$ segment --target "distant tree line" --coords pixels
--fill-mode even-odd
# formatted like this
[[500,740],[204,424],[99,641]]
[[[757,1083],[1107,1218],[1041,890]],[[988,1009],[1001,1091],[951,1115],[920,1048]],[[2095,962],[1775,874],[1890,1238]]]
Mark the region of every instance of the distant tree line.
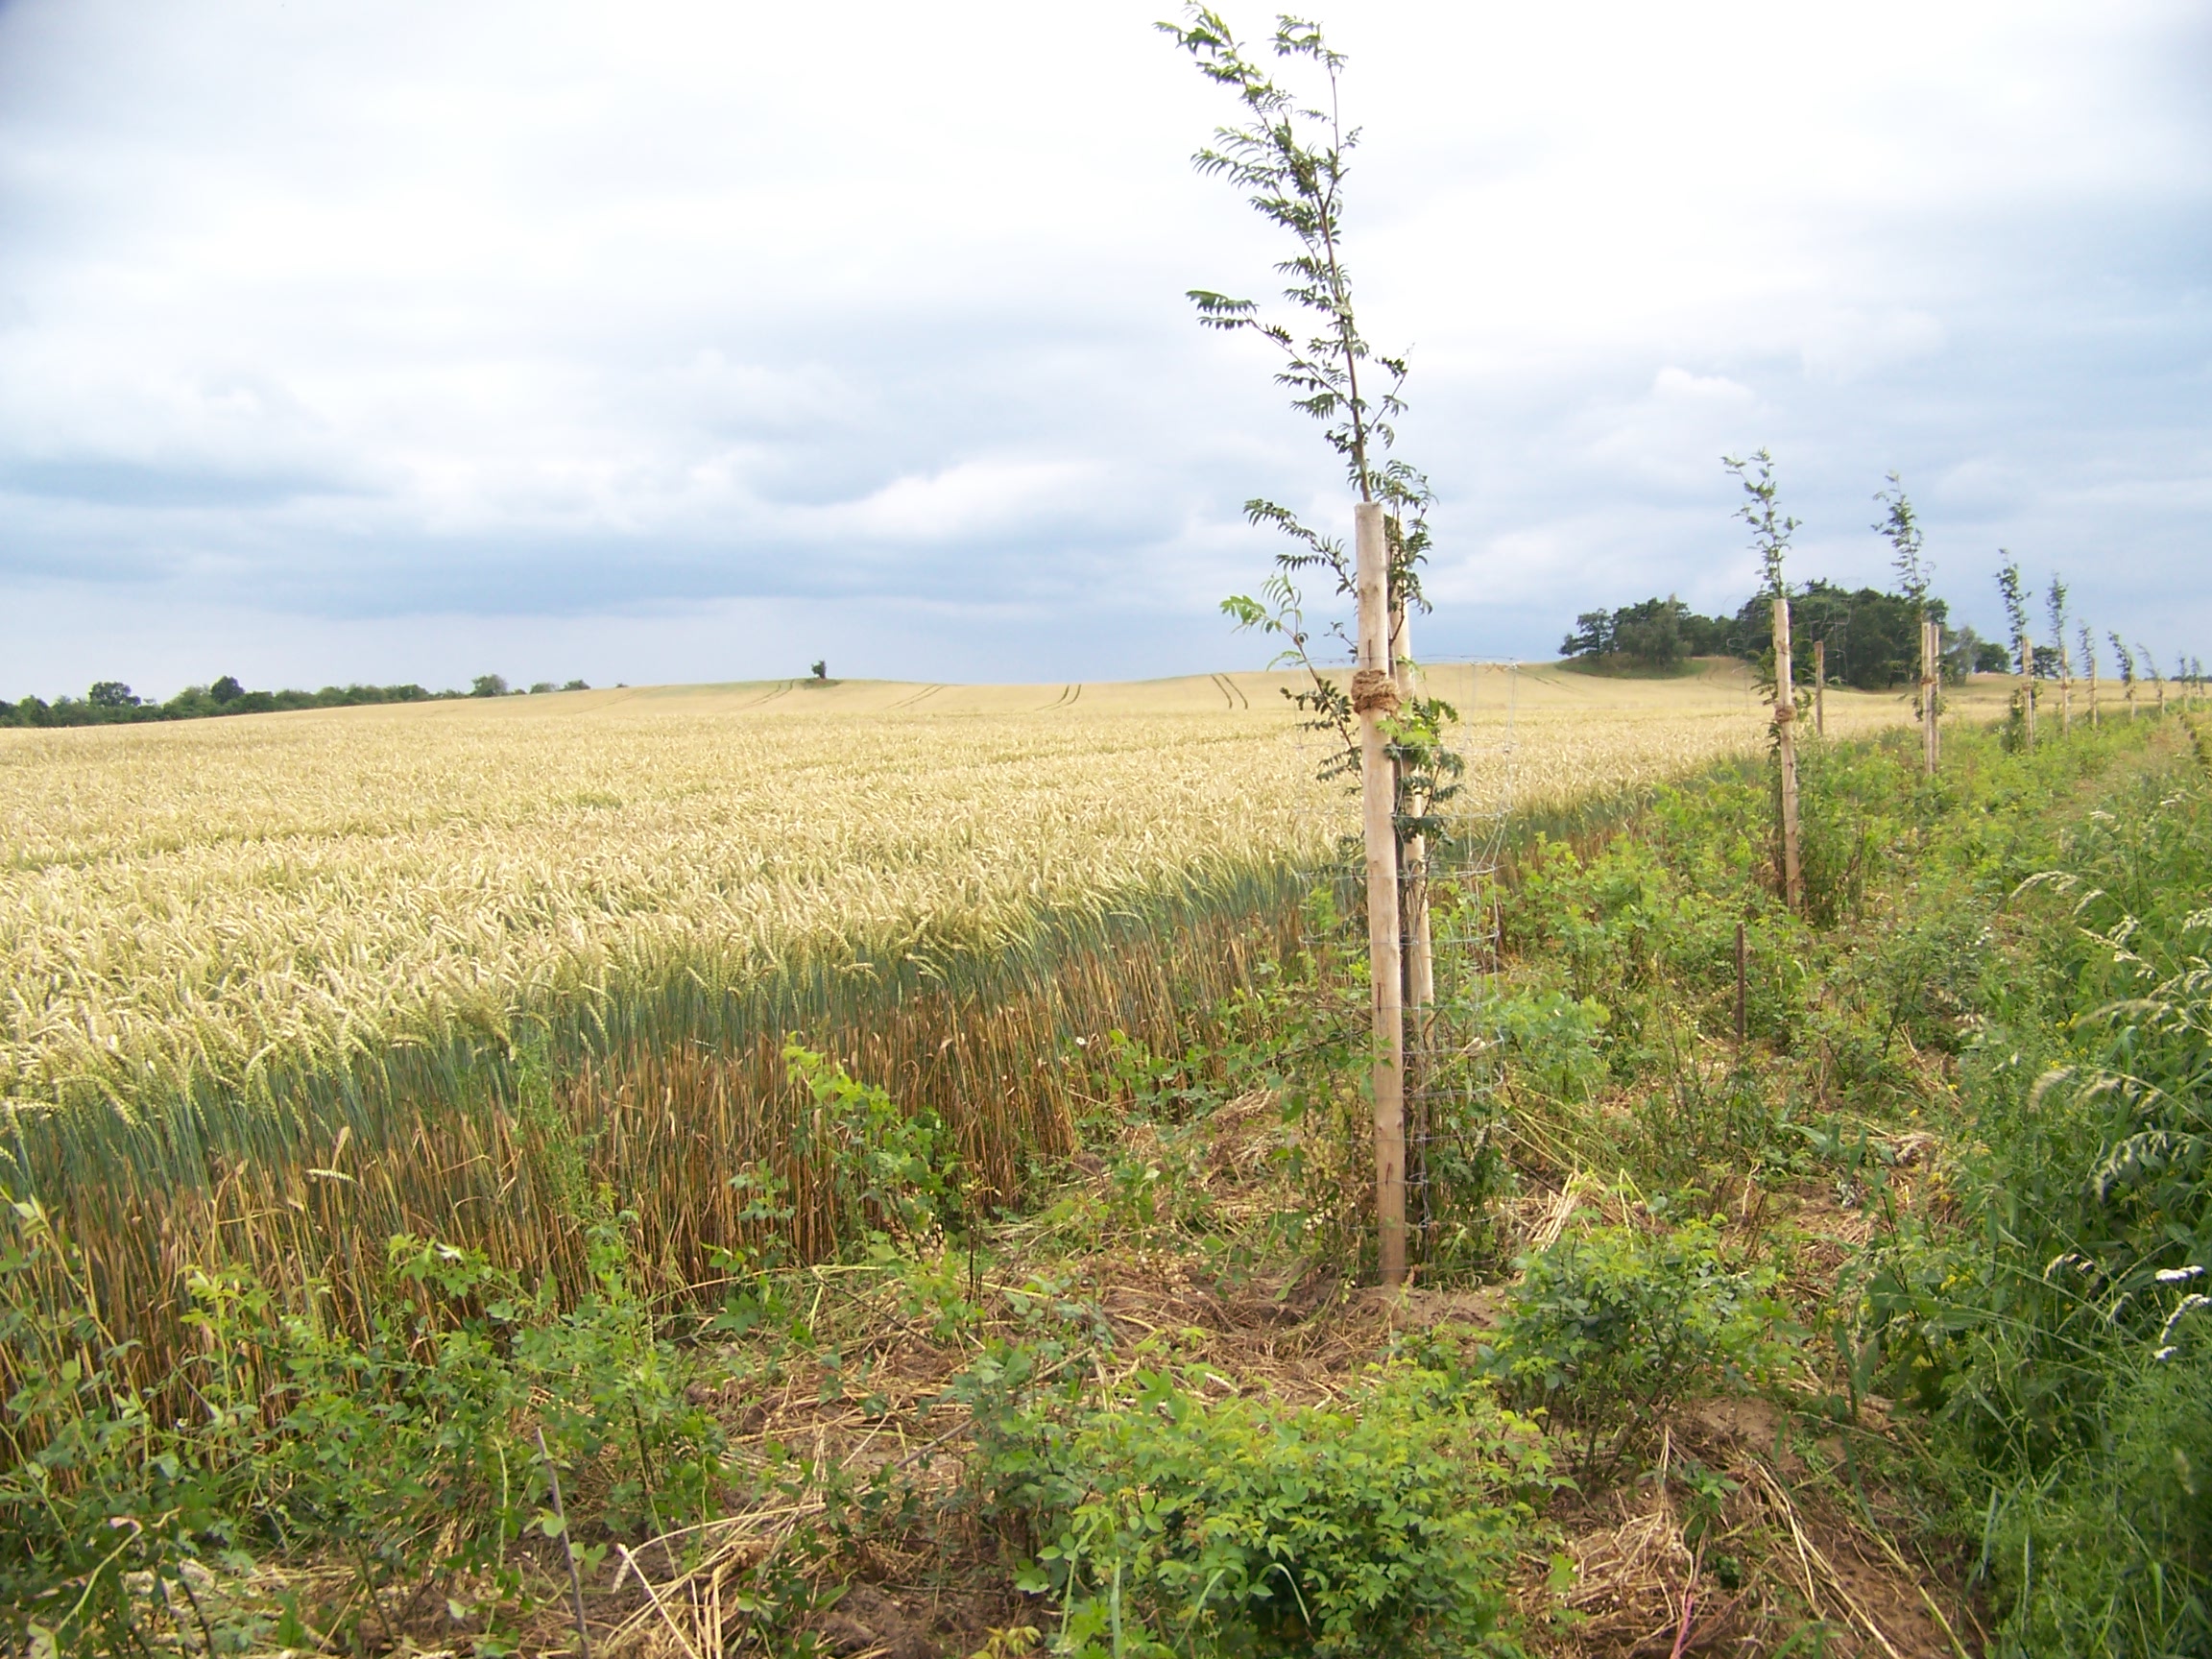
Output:
[[[226,675],[206,685],[189,685],[163,703],[138,697],[126,683],[115,681],[96,681],[82,699],[63,695],[50,704],[34,695],[12,704],[0,699],[0,727],[69,727],[178,720],[303,709],[517,694],[501,675],[477,675],[469,690],[431,691],[419,685],[325,686],[319,690],[249,690],[233,676]],[[558,686],[548,681],[529,686],[529,693],[589,689],[585,681],[577,678]]]
[[[1918,673],[1919,609],[1908,596],[1863,588],[1855,591],[1816,579],[1791,592],[1793,673],[1800,684],[1812,678],[1815,644],[1824,643],[1828,681],[1861,689],[1881,690],[1911,685]],[[1695,657],[1733,657],[1756,663],[1772,650],[1770,599],[1764,593],[1752,596],[1731,616],[1701,616],[1671,594],[1622,608],[1582,613],[1560,647],[1562,656],[1591,664],[1648,672],[1670,672]],[[1944,673],[1955,680],[1974,672],[2009,672],[2010,656],[2002,644],[1981,639],[1970,627],[1953,632],[1946,627]],[[1947,621],[1947,602],[1930,597],[1926,610],[1938,623]],[[2055,652],[2049,671],[2057,671]]]

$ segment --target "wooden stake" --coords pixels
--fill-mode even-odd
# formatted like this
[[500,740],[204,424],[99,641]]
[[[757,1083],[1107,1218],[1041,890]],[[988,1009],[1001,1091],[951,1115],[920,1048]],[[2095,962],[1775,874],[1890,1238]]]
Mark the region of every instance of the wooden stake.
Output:
[[2089,666],[2087,681],[2088,713],[2093,730],[2101,727],[2098,694],[2098,678],[2093,658]]
[[1376,1204],[1381,1278],[1386,1286],[1402,1286],[1406,1274],[1403,990],[1395,811],[1396,781],[1382,724],[1398,704],[1389,653],[1388,555],[1382,507],[1363,501],[1355,506],[1358,650],[1351,698],[1360,723],[1363,838],[1365,854],[1374,1049],[1371,1073],[1375,1135]]
[[1939,674],[1936,624],[1924,615],[1920,625],[1920,657],[1915,703],[1921,726],[1924,776],[1933,777],[1936,767],[1935,730],[1936,685]]
[[1791,910],[1802,909],[1803,893],[1799,850],[1798,781],[1793,733],[1794,712],[1790,612],[1787,595],[1776,594],[1772,601],[1776,690],[1773,718],[1777,736],[1781,772],[1781,825],[1785,903]]
[[2035,735],[2035,704],[2032,644],[2024,631],[2017,642],[2021,665],[2020,673],[2025,742],[2026,747],[2032,749]]
[[[1407,838],[1401,873],[1404,888],[1407,998],[1417,1047],[1425,1051],[1434,996],[1434,969],[1430,902],[1427,837],[1416,834]],[[1409,705],[1419,693],[1418,672],[1411,654],[1408,614],[1402,604],[1393,611],[1393,682],[1402,702]],[[1425,815],[1431,803],[1422,798],[1407,801],[1408,811]]]
[[1747,948],[1744,923],[1741,920],[1736,924],[1735,946],[1736,990],[1735,1012],[1735,1039],[1740,1049],[1747,1041]]
[[1815,678],[1815,728],[1816,736],[1825,737],[1824,709],[1825,665],[1825,640],[1817,640],[1814,646],[1814,659]]
[[2062,735],[2070,734],[2071,725],[2071,679],[2070,659],[2064,641],[2061,637],[2057,644],[2059,672],[2060,676]]
[[1940,762],[1940,736],[1942,634],[1940,622],[1931,620],[1926,624],[1928,638],[1928,669],[1926,733],[1927,766],[1930,777],[1935,774]]

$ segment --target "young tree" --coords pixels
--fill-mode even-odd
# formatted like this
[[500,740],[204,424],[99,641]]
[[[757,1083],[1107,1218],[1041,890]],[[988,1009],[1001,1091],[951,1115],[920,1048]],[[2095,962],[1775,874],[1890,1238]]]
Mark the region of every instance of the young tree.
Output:
[[2138,642],[2136,652],[2144,669],[2148,672],[2156,690],[2157,712],[2163,716],[2166,700],[2166,684],[2148,646]]
[[2067,650],[2066,634],[2068,589],[2055,571],[2045,597],[2056,660],[2056,672],[2060,683],[2062,733],[2070,732],[2071,714],[2071,664]]
[[1763,584],[1771,602],[1774,667],[1773,721],[1780,770],[1780,834],[1785,902],[1792,909],[1802,908],[1803,891],[1800,857],[1797,769],[1792,728],[1797,714],[1792,687],[1790,604],[1784,561],[1798,521],[1779,511],[1777,483],[1769,451],[1763,447],[1746,458],[1722,456],[1724,469],[1739,480],[1746,497],[1736,513],[1751,529],[1753,550],[1760,555]]
[[1884,516],[1873,527],[1891,542],[1898,592],[1914,612],[1919,633],[1919,663],[1914,713],[1922,728],[1925,773],[1932,775],[1936,771],[1941,652],[1939,626],[1932,615],[1928,598],[1933,566],[1923,557],[1923,539],[1913,508],[1896,470],[1887,474],[1887,487],[1873,497],[1884,509]]
[[2107,631],[2107,639],[2113,648],[2119,666],[2124,691],[2124,698],[2130,721],[2135,717],[2136,702],[2135,692],[2136,673],[2134,657],[2115,632]]
[[2016,701],[2025,746],[2033,747],[2035,721],[2034,652],[2029,634],[2029,616],[2026,598],[2017,563],[2011,560],[2006,549],[1999,548],[2000,556],[2007,560],[1998,572],[1997,585],[2016,650],[2020,684]]
[[2080,648],[2082,663],[2087,679],[2089,715],[2093,729],[2101,724],[2098,700],[2098,670],[2091,631],[2085,623],[2078,627],[2077,638]]
[[[1431,541],[1426,513],[1433,500],[1425,475],[1392,454],[1407,363],[1374,351],[1360,327],[1343,244],[1346,173],[1360,133],[1341,122],[1339,91],[1345,61],[1311,21],[1280,14],[1266,49],[1286,70],[1309,77],[1316,92],[1303,96],[1255,59],[1215,11],[1193,3],[1179,23],[1160,24],[1206,78],[1236,95],[1241,114],[1192,156],[1199,173],[1233,183],[1264,220],[1290,235],[1292,253],[1278,265],[1288,313],[1270,317],[1258,302],[1201,288],[1189,291],[1203,326],[1261,338],[1277,357],[1276,382],[1291,393],[1293,406],[1318,422],[1355,497],[1355,549],[1277,503],[1257,497],[1244,503],[1249,522],[1275,526],[1289,539],[1259,598],[1234,594],[1222,607],[1239,624],[1278,636],[1307,680],[1293,701],[1338,741],[1322,776],[1358,779],[1363,801],[1373,1021],[1376,1200],[1382,1278],[1394,1286],[1405,1278],[1405,1004],[1424,1005],[1432,975],[1427,956],[1425,850],[1435,807],[1455,789],[1458,764],[1440,742],[1450,708],[1416,695],[1407,642],[1409,613],[1427,608],[1418,578]],[[1356,647],[1357,668],[1347,688],[1329,677],[1316,660],[1300,584],[1317,571],[1357,603],[1356,641],[1335,622],[1327,635]]]

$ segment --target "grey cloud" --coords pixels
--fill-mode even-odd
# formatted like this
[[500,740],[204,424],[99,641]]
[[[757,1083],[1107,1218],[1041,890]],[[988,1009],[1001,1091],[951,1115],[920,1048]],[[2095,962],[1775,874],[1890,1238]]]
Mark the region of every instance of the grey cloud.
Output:
[[[259,25],[194,5],[149,25],[131,7],[21,0],[0,14],[0,588],[29,627],[84,628],[71,585],[205,616],[291,616],[294,635],[414,651],[418,637],[576,640],[596,617],[639,659],[601,679],[659,674],[650,630],[721,609],[798,616],[861,649],[938,678],[1215,666],[1265,656],[1214,613],[1220,591],[1256,586],[1275,546],[1239,518],[1251,494],[1339,511],[1334,461],[1269,382],[1264,352],[1192,326],[1184,288],[1268,294],[1277,248],[1183,157],[1223,111],[1130,13],[1076,8],[1046,17],[990,0],[948,28],[863,5],[833,78],[744,29],[726,16],[323,8]],[[1431,651],[1548,654],[1576,609],[1673,589],[1708,609],[1737,601],[1749,573],[1719,452],[1771,444],[1803,533],[1798,571],[1877,581],[1886,565],[1868,496],[1894,466],[1920,501],[1946,590],[1974,614],[2001,542],[2131,634],[2212,628],[2203,572],[2212,409],[2212,125],[2184,73],[2212,36],[2189,7],[2152,5],[2100,21],[2062,7],[1863,21],[1926,32],[1931,53],[1893,63],[1796,18],[1778,46],[1803,106],[1773,152],[1725,156],[1709,87],[1743,44],[1621,7],[1588,84],[1551,85],[1564,18],[1343,0],[1352,100],[1370,131],[1354,180],[1356,252],[1377,340],[1416,346],[1406,449],[1441,494]],[[1014,39],[1070,65],[1048,89],[1011,74]],[[781,624],[731,644],[780,661]],[[1490,90],[1454,93],[1456,62]]]

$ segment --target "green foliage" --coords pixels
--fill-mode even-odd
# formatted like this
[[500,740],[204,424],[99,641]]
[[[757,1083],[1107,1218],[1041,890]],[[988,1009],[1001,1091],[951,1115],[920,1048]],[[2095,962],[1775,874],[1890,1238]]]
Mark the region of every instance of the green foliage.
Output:
[[[2080,822],[2028,881],[2012,871],[2017,950],[1967,987],[1974,1029],[1960,1058],[1976,1133],[1945,1177],[1961,1214],[1958,1228],[1908,1220],[1867,1256],[1859,1283],[1857,1374],[1934,1414],[1963,1511],[1981,1536],[2007,1652],[2212,1652],[2212,1517],[2197,1472],[2204,1465],[2207,1348],[2201,1278],[2212,1268],[2212,972],[2206,969],[2212,830],[2203,779],[2162,769]],[[2049,771],[2060,763],[2044,745],[2032,764]]]
[[[1317,421],[1361,502],[1381,501],[1387,513],[1385,594],[1391,614],[1425,607],[1419,574],[1431,540],[1426,515],[1434,498],[1423,471],[1391,455],[1408,366],[1405,358],[1376,353],[1361,331],[1344,253],[1346,176],[1360,132],[1341,124],[1339,90],[1345,57],[1328,46],[1317,23],[1281,14],[1267,46],[1277,60],[1316,75],[1320,84],[1307,92],[1282,83],[1252,56],[1218,12],[1189,3],[1182,23],[1159,24],[1208,81],[1233,91],[1241,108],[1242,124],[1220,127],[1191,159],[1202,176],[1226,179],[1265,221],[1290,235],[1295,250],[1276,269],[1290,279],[1282,297],[1313,331],[1302,337],[1290,323],[1265,317],[1258,303],[1208,290],[1189,291],[1203,327],[1257,335],[1274,349],[1281,363],[1274,379],[1292,394],[1292,406]],[[1244,504],[1249,521],[1280,529],[1291,541],[1258,598],[1233,594],[1221,607],[1238,625],[1281,637],[1286,648],[1280,660],[1305,669],[1307,685],[1285,692],[1308,715],[1307,728],[1334,734],[1338,748],[1321,771],[1324,779],[1357,775],[1358,764],[1352,708],[1342,687],[1320,672],[1300,583],[1312,573],[1333,581],[1337,597],[1355,592],[1355,565],[1341,539],[1310,527],[1287,506],[1255,497]],[[1346,649],[1354,643],[1337,622],[1326,632]]]
[[303,690],[250,691],[233,677],[226,674],[207,686],[189,685],[163,703],[145,702],[119,682],[97,682],[83,699],[60,697],[52,704],[31,695],[14,704],[0,702],[0,727],[67,727],[204,718],[212,716],[428,700],[434,695],[418,685],[327,686],[313,692]]
[[1764,446],[1747,457],[1722,457],[1724,469],[1739,481],[1746,497],[1736,512],[1752,532],[1752,549],[1760,556],[1765,591],[1771,596],[1783,596],[1787,591],[1784,565],[1790,541],[1800,522],[1779,511],[1779,490],[1770,453]]
[[902,1109],[881,1087],[858,1082],[839,1064],[792,1041],[783,1051],[793,1081],[804,1087],[809,1099],[795,1126],[792,1149],[797,1160],[814,1165],[817,1178],[833,1196],[830,1221],[836,1238],[852,1250],[880,1236],[909,1249],[960,1218],[956,1154],[942,1120],[928,1108]]
[[1140,1371],[1131,1397],[1091,1413],[1034,1456],[1034,1521],[1045,1543],[1024,1587],[1052,1596],[1062,1610],[1058,1651],[1080,1656],[1512,1652],[1505,1580],[1534,1520],[1529,1503],[1550,1485],[1547,1457],[1532,1426],[1496,1407],[1481,1391],[1445,1374],[1402,1366],[1385,1369],[1346,1408],[1292,1407],[1242,1397],[1214,1398],[1216,1379]]
[[[728,1484],[720,1428],[684,1396],[680,1359],[631,1284],[628,1214],[602,1214],[587,1225],[591,1289],[565,1309],[471,1252],[402,1234],[390,1241],[386,1270],[348,1319],[319,1285],[294,1309],[242,1272],[191,1270],[186,1283],[201,1348],[155,1387],[137,1388],[84,1296],[81,1261],[33,1200],[14,1200],[0,1217],[0,1373],[8,1381],[0,1482],[0,1641],[21,1647],[43,1628],[61,1648],[139,1647],[159,1605],[199,1607],[190,1588],[203,1559],[242,1568],[257,1553],[325,1548],[352,1571],[353,1582],[330,1603],[292,1614],[317,1642],[391,1641],[383,1621],[439,1582],[470,1582],[474,1599],[453,1608],[492,1647],[527,1603],[515,1551],[524,1532],[588,1531],[570,1542],[588,1568],[606,1554],[608,1538],[655,1533],[717,1513]],[[566,1526],[552,1511],[540,1433],[558,1466],[591,1477],[570,1482]],[[192,1414],[180,1420],[156,1403],[189,1399]]]
[[1666,671],[1679,666],[1686,658],[1736,653],[1741,644],[1737,620],[1699,615],[1671,594],[1664,600],[1655,597],[1613,611],[1601,609],[1577,614],[1575,628],[1561,644],[1561,656],[1598,662],[1614,658],[1647,670]]
[[1884,509],[1883,517],[1873,527],[1891,543],[1899,596],[1917,613],[1926,612],[1933,567],[1923,555],[1923,537],[1914,509],[1896,471],[1887,474],[1887,488],[1873,497]]
[[1691,1388],[1756,1388],[1771,1384],[1791,1357],[1791,1328],[1772,1267],[1729,1264],[1717,1228],[1695,1217],[1674,1228],[1604,1227],[1571,1236],[1516,1264],[1523,1271],[1485,1352],[1489,1366],[1519,1404],[1543,1408],[1577,1437],[1580,1468],[1603,1473]]

